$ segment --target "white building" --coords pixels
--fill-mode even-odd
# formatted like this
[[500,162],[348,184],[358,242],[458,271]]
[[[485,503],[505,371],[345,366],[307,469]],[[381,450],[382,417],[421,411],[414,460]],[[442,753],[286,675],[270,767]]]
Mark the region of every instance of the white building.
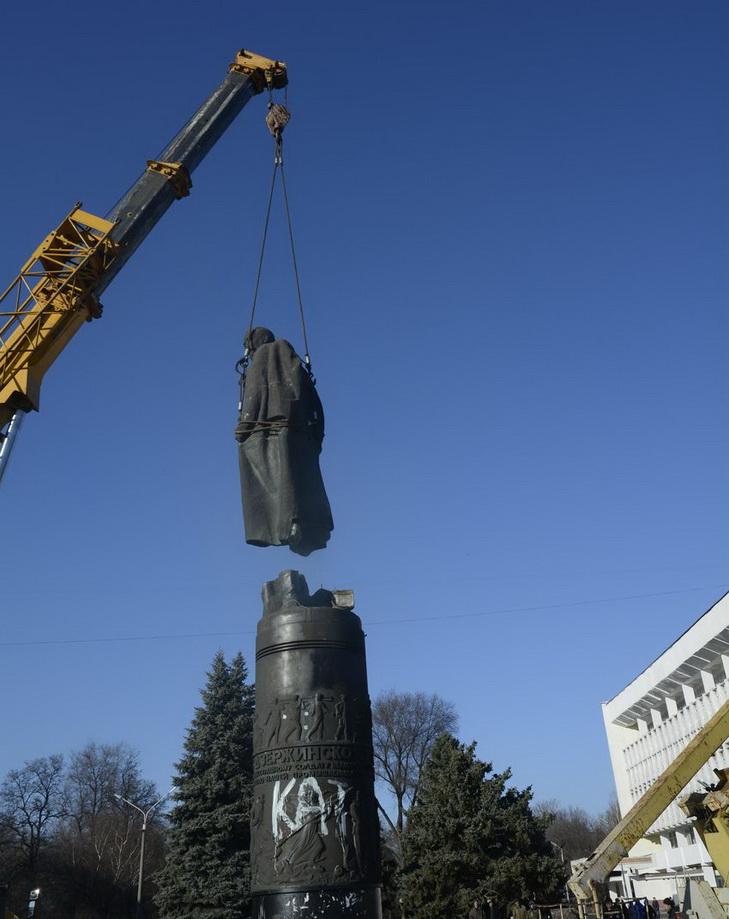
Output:
[[[729,697],[729,597],[727,593],[648,667],[616,696],[602,707],[620,809],[623,816],[652,784],[692,737]],[[619,866],[625,883],[625,897],[678,897],[677,879],[688,876],[705,878],[713,887],[722,883],[714,870],[707,852],[691,826],[691,822],[674,801]],[[729,767],[729,742],[723,745],[689,784],[685,792],[702,790],[701,782],[709,784],[716,782],[713,767]]]

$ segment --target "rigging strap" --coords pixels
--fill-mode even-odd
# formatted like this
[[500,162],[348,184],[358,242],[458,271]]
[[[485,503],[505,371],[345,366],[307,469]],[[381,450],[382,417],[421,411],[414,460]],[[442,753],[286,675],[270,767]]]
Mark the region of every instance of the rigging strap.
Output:
[[[285,178],[282,139],[282,133],[290,118],[290,113],[287,106],[269,101],[266,123],[275,141],[274,162],[261,246],[257,269],[252,306],[246,340],[252,331],[259,290],[277,175],[280,170],[284,206],[288,230],[295,284],[305,352],[304,365],[309,377],[315,382],[312,370],[307,337],[298,269],[296,258],[293,231]],[[240,377],[239,413],[242,410],[246,370],[250,357],[249,350],[247,346],[243,358],[235,365]]]

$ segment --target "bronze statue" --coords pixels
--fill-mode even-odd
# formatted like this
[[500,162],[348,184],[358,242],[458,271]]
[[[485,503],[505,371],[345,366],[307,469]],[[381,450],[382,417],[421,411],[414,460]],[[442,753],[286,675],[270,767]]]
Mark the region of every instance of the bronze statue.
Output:
[[322,407],[311,376],[290,344],[284,340],[276,340],[271,330],[259,327],[252,330],[245,343],[251,358],[245,379],[245,392],[239,423],[234,434],[239,444],[239,458],[246,543],[257,546],[288,545],[291,551],[303,556],[326,546],[333,527],[331,511],[318,462],[324,435],[324,417]]

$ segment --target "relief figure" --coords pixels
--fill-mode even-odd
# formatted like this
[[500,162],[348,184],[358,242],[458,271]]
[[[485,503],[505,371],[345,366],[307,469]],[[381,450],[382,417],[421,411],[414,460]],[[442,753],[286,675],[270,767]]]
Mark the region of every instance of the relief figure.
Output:
[[348,740],[347,709],[346,696],[342,693],[339,698],[334,707],[334,711],[336,722],[335,740]]
[[308,777],[300,782],[296,795],[296,809],[292,818],[288,813],[286,807],[289,795],[296,783],[295,779],[291,780],[279,795],[280,783],[276,783],[272,813],[274,839],[275,843],[274,866],[276,873],[299,877],[307,875],[313,870],[320,873],[325,870],[321,862],[326,850],[325,838],[329,834],[326,822],[329,811],[320,787],[315,777]]

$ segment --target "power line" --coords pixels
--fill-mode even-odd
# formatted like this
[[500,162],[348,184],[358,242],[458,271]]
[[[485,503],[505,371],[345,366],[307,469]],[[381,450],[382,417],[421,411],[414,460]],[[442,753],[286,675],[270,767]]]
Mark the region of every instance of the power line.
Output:
[[578,601],[568,601],[554,604],[522,607],[476,612],[451,614],[428,617],[421,617],[393,620],[381,620],[372,622],[368,624],[383,624],[388,622],[405,623],[433,621],[447,619],[470,618],[485,616],[530,612],[608,603],[673,595],[712,589],[713,590],[721,589],[726,591],[729,585],[723,584],[691,588],[680,590],[639,594]]
[[[503,615],[561,609],[634,600],[676,595],[707,590],[727,590],[729,585],[721,584],[678,590],[637,594],[577,601],[567,601],[553,604],[485,610],[466,613],[452,613],[433,616],[416,616],[407,618],[372,620],[365,623],[366,627],[385,625],[429,622],[433,621]],[[0,647],[7,647],[101,643],[113,643],[223,637],[231,637],[255,634],[253,629],[224,632],[189,633],[175,633],[160,635],[66,639],[41,639],[0,642]]]
[[[56,584],[49,586],[25,584],[21,587],[3,588],[3,596],[66,595],[153,594],[189,594],[193,592],[210,593],[214,591],[222,594],[228,591],[228,587],[221,587],[220,582],[210,582],[180,583],[178,579],[173,583],[163,583],[155,586],[145,585],[140,586],[139,582],[127,582],[107,583],[91,586],[87,584],[63,587]],[[708,564],[674,565],[668,564],[652,566],[607,568],[556,569],[551,567],[546,571],[532,569],[527,573],[516,571],[500,571],[495,574],[472,573],[457,575],[460,583],[518,580],[522,583],[558,578],[596,577],[636,574],[644,575],[669,571],[673,573],[720,570],[725,572],[726,564]],[[387,586],[396,586],[405,583],[406,577],[396,577],[388,576],[377,583]],[[256,579],[244,579],[234,588],[239,591],[241,584],[255,591],[260,589],[260,581]]]
[[5,642],[0,642],[0,647],[48,645],[128,642],[143,641],[151,641],[177,639],[185,639],[238,636],[248,634],[253,634],[253,630],[245,631],[201,633],[175,633],[164,635],[156,635],[120,637],[65,639],[43,639]]

